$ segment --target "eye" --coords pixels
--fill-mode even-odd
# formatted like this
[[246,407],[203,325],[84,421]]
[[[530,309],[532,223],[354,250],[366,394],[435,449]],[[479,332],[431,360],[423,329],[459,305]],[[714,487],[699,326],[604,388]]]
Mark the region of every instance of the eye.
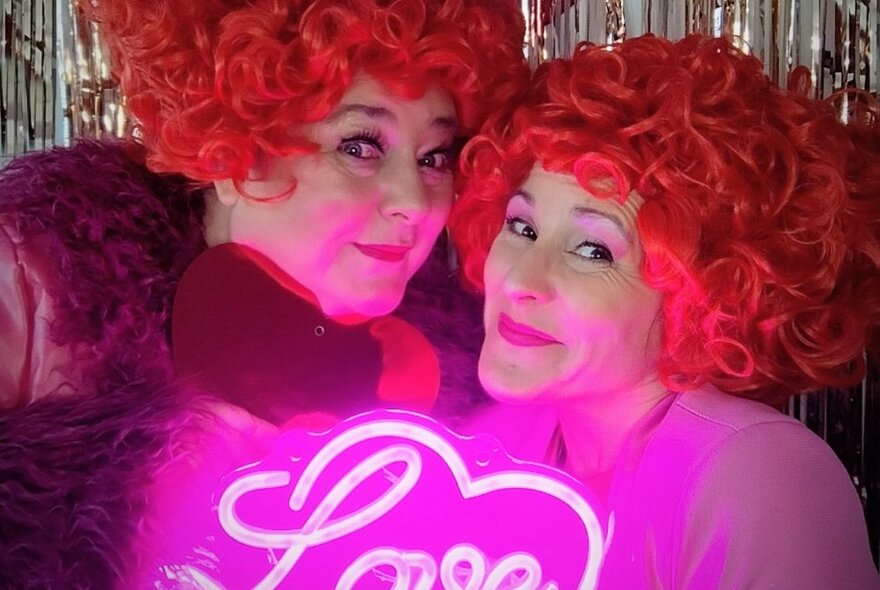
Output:
[[363,133],[355,136],[345,138],[340,141],[337,151],[355,159],[362,160],[369,160],[381,158],[385,151],[385,146],[381,139],[378,135],[371,133]]
[[421,167],[429,168],[441,171],[445,171],[451,168],[453,160],[453,156],[451,148],[442,148],[431,151],[418,159],[418,165]]
[[615,261],[609,249],[604,245],[593,242],[585,241],[577,246],[573,252],[575,255],[588,260],[596,260],[610,262],[608,263]]
[[536,231],[525,221],[521,218],[517,217],[509,217],[505,219],[505,224],[509,232],[526,238],[532,241],[536,240],[538,236]]

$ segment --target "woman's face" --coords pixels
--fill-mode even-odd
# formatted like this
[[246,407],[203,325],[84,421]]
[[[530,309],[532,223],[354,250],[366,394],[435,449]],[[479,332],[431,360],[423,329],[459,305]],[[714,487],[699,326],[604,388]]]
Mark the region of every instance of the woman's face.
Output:
[[456,127],[456,113],[451,95],[435,87],[418,100],[404,100],[391,94],[369,76],[359,76],[327,118],[305,126],[304,135],[320,146],[318,153],[271,160],[260,179],[242,183],[242,192],[261,199],[283,194],[295,182],[297,187],[290,198],[272,203],[242,197],[230,181],[217,183],[218,198],[228,209],[228,239],[260,251],[315,295],[324,313],[333,316],[351,313],[372,316],[387,314],[399,304],[408,281],[424,261],[448,217],[453,197],[453,177],[451,153]]
[[635,222],[642,198],[633,192],[621,206],[616,200],[596,198],[585,191],[572,175],[547,172],[536,164],[520,190],[514,194],[507,206],[505,225],[490,249],[484,273],[486,294],[485,314],[486,336],[479,364],[480,379],[490,394],[498,400],[532,402],[573,402],[627,391],[656,380],[655,366],[659,349],[660,325],[655,323],[661,304],[660,295],[645,284],[640,271],[643,254]]

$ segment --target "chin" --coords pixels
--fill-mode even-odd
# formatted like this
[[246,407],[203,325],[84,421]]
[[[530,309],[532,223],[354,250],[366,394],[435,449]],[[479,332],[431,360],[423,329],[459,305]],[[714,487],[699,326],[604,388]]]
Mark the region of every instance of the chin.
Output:
[[401,303],[403,296],[403,291],[385,294],[381,296],[354,302],[352,306],[352,311],[358,314],[371,317],[378,317],[387,315],[394,311]]
[[538,387],[517,376],[516,372],[499,371],[494,367],[488,367],[481,361],[478,372],[481,384],[490,397],[501,403],[522,404],[540,403],[542,399],[543,388]]
[[539,392],[523,390],[521,391],[513,391],[509,388],[500,389],[490,389],[485,386],[484,387],[491,398],[500,403],[515,404],[537,404],[545,402],[544,398]]
[[378,284],[362,281],[357,284],[353,281],[342,285],[336,284],[335,288],[316,293],[316,297],[321,304],[322,311],[329,316],[340,316],[352,314],[372,318],[388,315],[397,308],[402,301],[406,284],[387,284]]

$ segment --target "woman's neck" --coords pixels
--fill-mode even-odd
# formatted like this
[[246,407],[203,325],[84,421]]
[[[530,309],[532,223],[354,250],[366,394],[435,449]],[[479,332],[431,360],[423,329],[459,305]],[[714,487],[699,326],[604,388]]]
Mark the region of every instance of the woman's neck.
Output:
[[560,406],[559,411],[560,428],[565,449],[565,462],[564,469],[580,480],[585,481],[611,470],[617,463],[622,448],[637,424],[671,393],[657,380],[653,380],[623,392],[617,392]]
[[212,188],[205,191],[206,193],[205,197],[206,209],[202,225],[206,244],[210,247],[231,241],[229,225],[229,207],[225,207],[219,200],[214,189]]

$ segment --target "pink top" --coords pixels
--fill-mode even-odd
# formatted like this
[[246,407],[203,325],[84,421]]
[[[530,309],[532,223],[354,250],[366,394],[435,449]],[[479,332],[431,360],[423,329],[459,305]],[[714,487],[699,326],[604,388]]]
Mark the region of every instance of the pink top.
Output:
[[[864,518],[858,496],[843,466],[828,446],[801,423],[762,404],[708,390],[671,395],[639,423],[627,441],[606,490],[594,489],[597,496],[605,499],[610,518],[607,551],[599,588],[686,588],[859,589],[880,589],[880,580],[870,554]],[[511,455],[525,460],[546,460],[557,421],[552,406],[494,405],[465,428],[470,433],[485,431],[496,435]]]

